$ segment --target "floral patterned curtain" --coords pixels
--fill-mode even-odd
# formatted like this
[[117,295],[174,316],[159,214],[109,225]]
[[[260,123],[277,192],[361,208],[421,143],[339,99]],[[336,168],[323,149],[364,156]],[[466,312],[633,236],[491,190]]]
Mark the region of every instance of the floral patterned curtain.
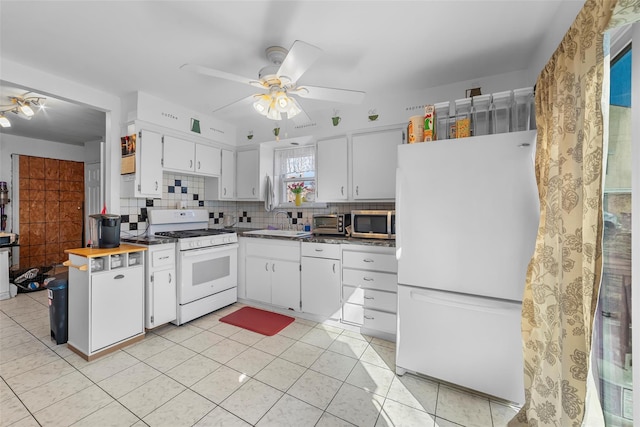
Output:
[[276,152],[276,174],[281,175],[286,175],[292,173],[299,173],[313,171],[315,170],[315,151],[314,146],[306,146],[297,148],[278,150]]
[[593,322],[601,276],[602,264],[601,258],[604,130],[602,88],[605,70],[604,38],[616,1],[587,0],[556,51],[538,78],[536,86],[536,121],[538,130],[536,158],[536,170],[541,212],[535,251],[528,269],[523,302],[522,326],[525,373],[525,404],[509,426],[581,426],[584,416]]

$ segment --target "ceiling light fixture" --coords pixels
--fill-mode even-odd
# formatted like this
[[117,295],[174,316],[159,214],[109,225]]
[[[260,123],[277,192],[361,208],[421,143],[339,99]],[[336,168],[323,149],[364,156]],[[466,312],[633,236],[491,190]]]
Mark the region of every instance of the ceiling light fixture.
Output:
[[253,106],[256,111],[262,115],[272,120],[282,120],[282,113],[286,114],[289,119],[297,115],[302,111],[296,100],[293,98],[288,96],[286,90],[285,90],[278,86],[275,85],[271,87],[269,94],[262,94],[254,95],[255,100]]
[[9,98],[11,105],[6,105],[0,106],[0,127],[6,128],[12,126],[6,114],[10,112],[15,114],[19,117],[24,119],[29,120],[35,115],[34,106],[39,107],[40,110],[44,108],[44,102],[47,98],[36,96],[13,96]]

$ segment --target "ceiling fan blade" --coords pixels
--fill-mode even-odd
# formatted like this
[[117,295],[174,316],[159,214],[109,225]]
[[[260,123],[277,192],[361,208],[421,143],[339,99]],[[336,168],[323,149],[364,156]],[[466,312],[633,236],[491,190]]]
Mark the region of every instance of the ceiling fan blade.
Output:
[[288,91],[291,93],[299,96],[303,98],[315,99],[350,104],[360,104],[364,99],[366,93],[361,91],[332,88],[309,86],[304,85]]
[[296,126],[300,126],[311,122],[311,119],[306,113],[300,104],[293,98],[291,98],[292,100],[300,111],[300,112],[290,119],[293,121]]
[[280,78],[285,77],[292,82],[296,82],[320,56],[322,52],[320,48],[299,40],[296,40],[293,44],[287,55],[283,61],[277,73]]
[[197,73],[213,77],[220,78],[250,85],[256,87],[264,88],[265,87],[261,81],[254,79],[252,79],[237,75],[214,69],[198,65],[192,64],[183,64],[180,68]]
[[225,109],[232,106],[241,106],[250,105],[254,102],[255,98],[256,95],[249,95],[249,96],[242,98],[231,103],[227,104],[212,111],[212,113],[215,113]]

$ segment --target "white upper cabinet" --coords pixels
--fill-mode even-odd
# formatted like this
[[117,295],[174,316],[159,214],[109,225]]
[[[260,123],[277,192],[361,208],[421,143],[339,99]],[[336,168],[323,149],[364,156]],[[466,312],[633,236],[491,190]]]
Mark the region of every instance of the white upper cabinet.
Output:
[[235,190],[235,174],[236,168],[235,159],[235,155],[233,151],[223,149],[221,156],[221,171],[219,195],[219,199],[233,199]]
[[220,175],[220,168],[221,164],[220,155],[220,149],[209,145],[201,144],[167,135],[163,137],[163,165],[165,170],[170,170],[179,172],[194,173],[204,175]]
[[162,135],[158,133],[145,130],[138,131],[138,139],[136,145],[136,169],[134,174],[121,175],[121,193],[122,197],[159,198],[162,196]]
[[395,129],[354,135],[352,139],[352,169],[353,173],[352,198],[358,200],[383,199],[395,199],[395,180],[397,156],[397,146],[403,143],[403,130]]
[[317,199],[323,201],[342,201],[348,199],[348,142],[346,136],[317,141]]
[[216,147],[195,143],[195,152],[194,165],[196,173],[206,175],[220,175],[221,171],[221,149]]
[[273,179],[273,163],[274,153],[272,148],[262,146],[258,148],[244,151],[238,151],[236,155],[236,193],[237,199],[248,200],[263,201],[264,197],[267,174]]

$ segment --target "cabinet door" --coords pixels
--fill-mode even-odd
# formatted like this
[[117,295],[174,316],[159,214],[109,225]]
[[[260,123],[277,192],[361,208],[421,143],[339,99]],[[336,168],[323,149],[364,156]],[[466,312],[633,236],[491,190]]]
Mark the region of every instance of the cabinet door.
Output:
[[192,142],[165,135],[163,139],[163,165],[165,169],[170,169],[179,171],[192,172],[195,170],[194,165],[195,144]]
[[236,169],[234,152],[230,150],[224,150],[223,148],[221,156],[221,171],[220,186],[219,199],[231,199],[234,197],[235,185],[235,179]]
[[91,275],[91,285],[90,342],[90,351],[94,352],[139,334],[143,332],[143,296],[144,270],[142,266],[133,268],[122,268]]
[[300,311],[300,263],[296,261],[286,261],[279,260],[271,262],[271,304],[296,311]]
[[153,294],[152,323],[154,327],[160,325],[173,321],[177,318],[175,272],[175,270],[173,268],[160,271],[155,271],[152,275],[153,280],[151,285]]
[[347,200],[348,196],[347,178],[348,174],[347,140],[345,136],[337,138],[318,141],[317,146],[317,198],[322,201]]
[[402,144],[403,134],[402,130],[390,130],[353,136],[352,144],[353,160],[353,199],[395,199],[395,182],[397,155],[397,146]]
[[221,151],[219,148],[201,144],[195,144],[195,172],[199,174],[219,176],[221,171]]
[[271,273],[270,269],[272,264],[270,260],[263,258],[247,256],[246,259],[246,298],[263,302],[271,305]]
[[258,150],[250,150],[248,151],[241,151],[237,153],[236,185],[237,199],[257,199],[259,195],[258,181],[259,167],[259,154]]
[[140,155],[139,166],[137,173],[139,179],[137,196],[159,197],[162,196],[162,136],[154,132],[144,130],[139,132],[139,140],[136,149],[137,155]]
[[339,260],[306,257],[302,257],[301,291],[302,301],[302,312],[319,315],[327,318],[340,319],[340,264]]

